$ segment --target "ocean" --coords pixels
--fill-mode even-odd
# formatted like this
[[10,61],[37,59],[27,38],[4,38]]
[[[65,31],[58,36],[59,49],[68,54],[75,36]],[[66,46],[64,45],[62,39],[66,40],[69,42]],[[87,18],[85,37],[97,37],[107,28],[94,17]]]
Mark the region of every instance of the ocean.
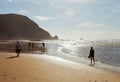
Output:
[[48,47],[46,54],[49,55],[59,57],[70,61],[75,62],[79,64],[80,63],[88,65],[90,65],[90,59],[88,58],[90,47],[93,47],[95,51],[95,59],[96,63],[94,67],[100,68],[112,71],[119,72],[120,74],[120,40],[91,40],[93,41],[85,40],[81,40],[63,41],[60,40],[56,41],[47,41],[46,43],[47,49]]

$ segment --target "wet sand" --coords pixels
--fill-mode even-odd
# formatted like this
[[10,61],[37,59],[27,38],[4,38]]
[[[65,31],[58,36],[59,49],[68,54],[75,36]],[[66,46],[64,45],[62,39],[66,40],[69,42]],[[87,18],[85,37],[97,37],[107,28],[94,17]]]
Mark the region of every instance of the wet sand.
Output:
[[120,82],[120,74],[113,72],[107,71],[100,69],[95,68],[91,66],[89,66],[82,64],[78,64],[61,59],[56,57],[50,56],[48,56],[44,54],[36,54],[24,53],[19,56],[21,57],[16,57],[16,54],[14,53],[5,53],[1,52],[0,55],[0,82]]

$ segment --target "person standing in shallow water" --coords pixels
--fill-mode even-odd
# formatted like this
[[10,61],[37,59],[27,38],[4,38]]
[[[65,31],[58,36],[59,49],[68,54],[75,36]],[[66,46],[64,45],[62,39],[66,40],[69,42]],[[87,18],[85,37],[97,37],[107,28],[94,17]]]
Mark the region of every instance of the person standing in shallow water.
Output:
[[18,56],[19,58],[19,56],[21,49],[19,42],[18,40],[15,47],[16,49],[17,58]]
[[95,52],[92,46],[90,49],[89,57],[91,60],[91,64],[89,65],[92,65],[92,61],[94,61],[94,65],[95,65],[95,61],[94,56]]

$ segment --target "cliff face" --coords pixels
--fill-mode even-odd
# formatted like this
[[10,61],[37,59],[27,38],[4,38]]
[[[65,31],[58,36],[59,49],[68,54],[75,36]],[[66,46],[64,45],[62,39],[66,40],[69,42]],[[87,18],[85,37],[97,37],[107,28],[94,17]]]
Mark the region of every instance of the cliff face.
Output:
[[35,22],[31,20],[27,17],[22,15],[12,14],[7,14],[5,15],[0,15],[0,40],[14,40],[19,39],[20,41],[20,39],[24,40],[22,39],[27,40],[33,40],[48,39],[52,39],[51,35],[46,31],[39,27]]

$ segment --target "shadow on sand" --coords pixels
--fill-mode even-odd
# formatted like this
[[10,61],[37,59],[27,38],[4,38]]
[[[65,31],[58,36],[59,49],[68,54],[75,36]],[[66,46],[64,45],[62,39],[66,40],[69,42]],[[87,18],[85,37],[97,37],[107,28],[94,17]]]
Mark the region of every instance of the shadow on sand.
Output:
[[5,58],[7,59],[11,59],[19,57],[17,56],[12,56],[10,57]]
[[94,67],[95,65],[96,64],[91,64],[88,66]]

